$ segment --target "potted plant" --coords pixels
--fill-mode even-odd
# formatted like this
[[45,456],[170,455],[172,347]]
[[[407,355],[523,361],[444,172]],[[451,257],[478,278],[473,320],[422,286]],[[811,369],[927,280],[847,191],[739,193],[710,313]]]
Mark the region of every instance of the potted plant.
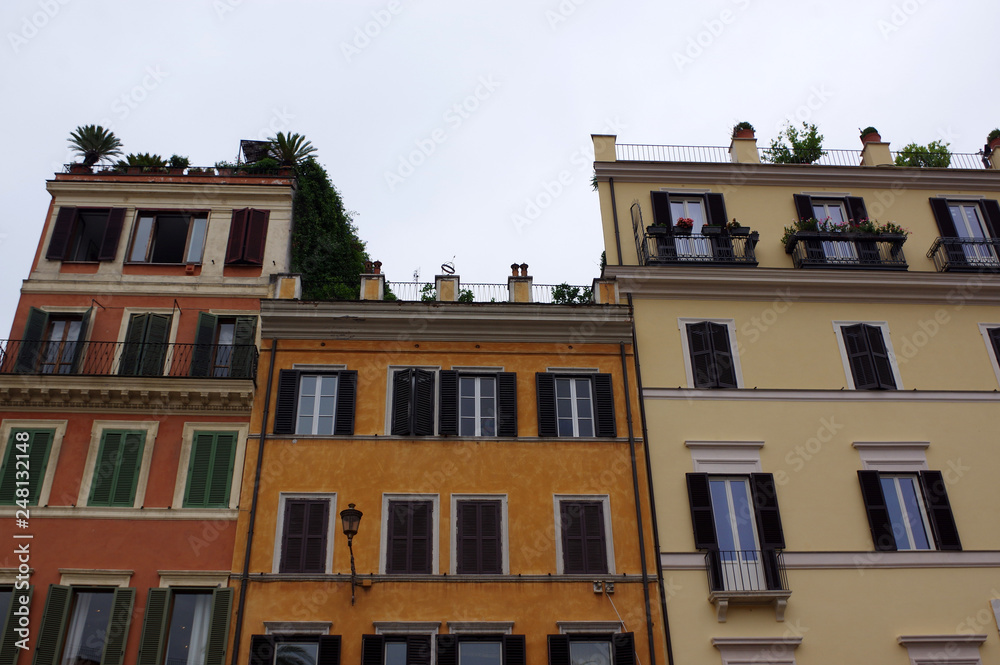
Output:
[[173,154],[167,162],[168,173],[178,175],[183,174],[184,170],[191,164],[189,158]]
[[208,167],[201,168],[199,167],[192,167],[188,169],[188,175],[214,175],[215,171],[214,168]]
[[703,225],[701,230],[701,234],[705,236],[716,236],[721,235],[722,231],[724,227],[722,225],[708,224]]
[[71,134],[69,141],[73,150],[83,158],[82,165],[89,167],[104,159],[120,155],[122,142],[111,131],[97,125],[89,125],[87,126],[78,126]]
[[732,236],[748,236],[751,228],[743,226],[733,217],[733,220],[727,224],[728,233]]
[[990,131],[987,138],[987,144],[990,150],[993,151],[1000,147],[1000,129],[995,129]]
[[215,167],[217,169],[220,176],[229,176],[233,174],[236,165],[226,161],[219,161],[221,162],[216,162]]
[[755,131],[753,126],[749,122],[743,121],[736,124],[733,128],[732,138],[737,139],[751,139],[755,138]]
[[653,225],[647,226],[646,231],[649,236],[665,236],[670,234],[670,226],[661,222],[655,222]]
[[690,235],[692,231],[694,222],[692,218],[679,217],[674,227],[674,233],[677,235]]
[[68,165],[70,174],[88,174],[92,173],[92,167],[89,165],[81,163],[73,163]]
[[871,142],[881,142],[881,137],[877,129],[871,126],[869,126],[862,130],[861,131],[861,140],[864,145]]

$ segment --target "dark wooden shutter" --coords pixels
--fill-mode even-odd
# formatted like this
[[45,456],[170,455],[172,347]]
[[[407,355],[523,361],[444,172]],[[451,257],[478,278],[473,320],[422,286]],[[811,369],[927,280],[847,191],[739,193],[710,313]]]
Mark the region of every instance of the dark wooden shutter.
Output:
[[625,633],[620,633],[612,635],[613,661],[613,665],[635,665],[637,661],[635,653],[634,638],[634,633],[629,632]]
[[668,234],[672,234],[673,224],[673,220],[669,200],[669,193],[664,191],[650,191],[652,206],[654,224],[665,226],[668,230]]
[[409,573],[430,573],[432,569],[432,502],[412,502],[409,522],[410,534]]
[[57,665],[63,641],[64,629],[71,602],[71,587],[62,585],[50,584],[42,617],[38,629],[36,644],[32,665]]
[[502,574],[502,565],[501,502],[492,500],[476,501],[457,502],[457,573],[462,574]]
[[140,364],[140,375],[145,376],[159,376],[163,374],[163,365],[166,354],[171,322],[171,315],[150,314],[143,343],[142,358]]
[[394,371],[392,384],[393,397],[391,431],[392,435],[406,436],[412,434],[411,411],[412,379],[414,370],[410,369]]
[[514,437],[518,436],[516,373],[510,372],[500,372],[496,374],[497,394],[497,436],[504,437]]
[[539,372],[536,376],[536,383],[538,430],[538,437],[556,437],[558,434],[556,412],[555,381],[555,376],[549,373]]
[[235,318],[234,335],[234,343],[230,367],[230,376],[234,378],[253,378],[256,368],[254,364],[256,345],[256,334],[257,316],[243,316]]
[[995,357],[999,363],[1000,361],[1000,328],[988,328],[988,334],[993,347]]
[[234,592],[233,588],[215,588],[212,593],[212,602],[211,619],[207,644],[205,665],[225,665],[230,621],[231,617]]
[[947,493],[943,475],[940,471],[922,471],[919,475],[928,512],[928,517],[932,527],[938,550],[957,551],[963,550],[961,544]]
[[275,648],[275,644],[273,636],[267,635],[251,635],[250,646],[249,665],[274,665]]
[[125,208],[112,208],[109,212],[104,234],[97,258],[100,261],[113,261],[116,257],[119,242],[124,223],[125,212]]
[[237,435],[232,433],[195,432],[189,462],[188,480],[185,493],[183,507],[212,507],[223,508],[228,507],[229,499],[230,482],[233,473]]
[[396,574],[416,573],[421,574],[430,573],[432,569],[432,504],[428,501],[390,501],[388,520],[388,540],[386,572]]
[[814,218],[815,214],[812,203],[811,197],[807,195],[797,194],[793,194],[794,203],[797,215],[800,220]]
[[16,373],[32,373],[36,371],[40,353],[44,343],[45,335],[48,324],[48,314],[42,310],[32,307],[29,310],[28,316],[17,357],[15,368]]
[[869,337],[866,333],[864,324],[859,324],[850,326],[843,326],[841,330],[855,386],[859,390],[875,389],[879,387],[878,377],[869,345]]
[[167,630],[167,615],[171,592],[169,588],[150,588],[148,591],[138,655],[136,665],[160,665],[160,659]]
[[124,376],[134,376],[138,374],[139,361],[141,357],[142,343],[145,333],[147,321],[151,314],[132,314],[129,320],[120,358],[118,374]]
[[595,403],[594,407],[596,418],[596,435],[600,437],[615,437],[617,434],[615,414],[612,374],[594,374],[593,381]]
[[726,226],[728,219],[724,199],[724,195],[720,193],[707,193],[705,196],[708,215],[708,223],[712,225]]
[[892,366],[883,337],[883,331],[881,327],[864,325],[864,329],[866,334],[874,368],[877,387],[881,389],[897,389],[893,375]]
[[247,264],[262,265],[268,228],[269,211],[263,210],[251,210],[249,215],[243,259]]
[[64,260],[68,247],[69,240],[73,231],[77,213],[76,207],[61,207],[57,213],[50,238],[50,242],[46,252],[46,259],[51,260]]
[[81,365],[84,355],[84,351],[87,346],[86,339],[88,329],[89,321],[93,311],[93,305],[81,316],[80,323],[80,331],[78,339],[74,346],[72,354],[73,356],[71,373],[75,375],[80,373]]
[[995,239],[1000,238],[1000,203],[996,200],[985,199],[981,201],[981,205],[984,215],[984,221],[988,230],[990,237]]
[[286,501],[280,573],[325,573],[326,546],[329,516],[329,502],[325,500],[312,500],[290,499]]
[[526,648],[524,635],[503,635],[502,640],[503,665],[526,665]]
[[[28,430],[29,434],[28,463],[30,472],[27,485],[29,505],[37,505],[41,486],[47,464],[47,460],[54,434],[53,430]],[[15,438],[16,432],[12,430],[10,434],[7,446],[7,451],[0,470],[0,505],[14,505],[17,498],[16,494],[17,484],[17,455],[22,454],[16,447],[17,442]]]
[[687,473],[686,476],[695,542],[695,548],[701,550],[709,549],[713,550],[718,548],[718,544],[711,501],[711,494],[708,473]]
[[341,652],[341,636],[337,635],[324,635],[319,637],[318,642],[318,648],[317,665],[339,665]]
[[844,198],[848,216],[848,217],[856,222],[859,222],[864,219],[868,219],[868,213],[862,197],[853,197],[849,196]]
[[300,372],[299,370],[279,370],[279,376],[275,410],[274,429],[274,434],[294,434],[296,427],[296,417]]
[[873,540],[875,551],[896,551],[897,549],[888,510],[877,471],[867,470],[859,470],[858,475],[865,507]]
[[123,432],[119,461],[111,497],[111,506],[132,507],[135,501],[135,495],[141,463],[145,432]]
[[603,505],[599,502],[584,502],[564,501],[560,504],[561,512],[564,570],[565,574],[603,574],[608,572],[603,513]]
[[708,322],[686,324],[694,383],[694,388],[713,388],[717,386],[717,381],[714,370],[713,355],[711,343],[711,333]]
[[406,657],[407,665],[430,665],[431,661],[431,635],[407,635],[406,640],[406,646],[407,650]]
[[571,665],[570,660],[570,648],[569,637],[566,635],[548,635],[548,665]]
[[362,635],[362,654],[361,652],[362,665],[384,665],[385,636],[380,635],[370,634]]
[[0,665],[15,665],[22,651],[16,646],[19,636],[15,631],[18,626],[18,622],[14,615],[15,608],[22,605],[19,601],[19,596],[28,596],[29,612],[33,593],[33,585],[29,585],[27,589],[19,589],[13,590],[10,604],[5,615],[0,615],[0,653]]
[[456,635],[447,634],[436,636],[437,646],[437,665],[458,665],[458,641]]
[[197,377],[206,377],[210,375],[215,339],[216,328],[218,320],[216,316],[206,312],[199,312],[196,331],[195,344],[193,349],[189,375]]
[[357,384],[357,370],[345,370],[338,373],[337,395],[334,434],[338,436],[350,436],[354,434]]
[[709,322],[708,328],[710,336],[712,367],[716,382],[714,387],[736,389],[737,385],[734,363],[728,325]]
[[776,495],[776,489],[773,474],[769,473],[752,473],[750,478],[761,547],[765,549],[784,549],[785,543],[779,510]]
[[442,436],[451,435],[457,435],[459,431],[458,401],[458,372],[453,370],[442,370],[439,374],[439,432]]
[[117,588],[114,590],[111,614],[105,640],[105,645],[101,665],[123,665],[125,648],[135,595],[135,588]]
[[[928,199],[942,238],[957,238],[959,235],[946,198],[932,197]],[[953,243],[945,246],[945,252],[950,266],[964,266],[968,262],[961,244]]]
[[434,434],[435,372],[426,370],[416,369],[414,373],[413,405],[414,421],[413,434],[419,436],[428,436]]
[[225,259],[225,263],[229,264],[241,261],[243,258],[247,232],[247,223],[249,215],[249,209],[245,208],[243,209],[233,210],[230,231]]

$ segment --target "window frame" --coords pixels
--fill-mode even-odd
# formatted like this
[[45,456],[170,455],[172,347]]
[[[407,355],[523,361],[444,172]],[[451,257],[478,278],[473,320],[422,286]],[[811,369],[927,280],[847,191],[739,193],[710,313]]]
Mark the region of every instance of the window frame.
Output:
[[[554,512],[556,573],[560,575],[583,575],[587,576],[600,575],[616,575],[613,532],[610,508],[610,496],[606,494],[553,494],[553,508]],[[603,573],[566,573],[565,568],[565,556],[563,544],[564,536],[563,532],[564,528],[562,517],[562,505],[564,503],[600,503],[602,512],[605,547],[605,556],[607,564],[607,570]]]
[[[437,430],[439,436],[453,436],[465,438],[510,438],[518,436],[517,389],[517,374],[513,372],[505,372],[503,367],[466,367],[454,366],[449,370],[438,370],[438,381]],[[463,379],[476,379],[477,390],[483,378],[493,379],[494,387],[494,435],[482,435],[481,416],[475,416],[476,433],[469,435],[461,434],[462,422],[461,407],[462,403],[461,386]],[[476,398],[476,411],[481,407],[480,398]]]
[[[275,533],[272,562],[272,573],[291,576],[298,575],[332,574],[333,570],[333,559],[337,528],[337,500],[338,496],[336,492],[280,492],[275,525]],[[323,573],[286,573],[281,571],[282,555],[284,540],[286,505],[289,500],[328,500],[328,522],[326,528],[326,537]]]
[[[198,312],[198,319],[188,375],[212,378],[254,378],[254,365],[250,347],[255,350],[259,345],[259,317],[257,313],[244,310],[208,310]],[[229,349],[229,360],[227,365],[217,365],[219,353],[223,347],[218,341],[221,325],[230,323],[234,326],[233,342],[224,347]],[[233,367],[239,367],[237,360],[247,364],[245,376],[237,377]],[[216,373],[217,368],[224,368],[226,372]],[[251,334],[246,335],[247,328]]]
[[[436,493],[383,493],[381,507],[380,528],[379,573],[383,575],[404,576],[412,575],[416,576],[439,575],[440,511],[440,495]],[[431,535],[429,540],[430,554],[429,552],[430,568],[430,573],[402,573],[388,572],[389,540],[389,521],[391,517],[391,506],[392,502],[431,502]]]
[[[122,665],[124,661],[124,652],[134,605],[135,588],[120,584],[108,583],[112,580],[98,580],[96,584],[67,584],[65,579],[59,584],[50,584],[38,630],[33,663],[37,665],[57,665],[62,660],[68,631],[73,619],[77,594],[84,592],[111,593],[112,604],[102,648],[101,665]],[[119,651],[118,657],[108,657],[109,645],[112,651]]]
[[[617,407],[614,394],[617,375],[595,369],[569,368],[549,368],[544,372],[535,372],[536,412],[538,420],[537,436],[544,438],[566,439],[575,438],[617,438]],[[561,378],[589,379],[591,383],[592,408],[594,431],[593,437],[560,436],[558,428],[558,401],[556,387],[556,381]],[[579,430],[574,425],[574,432]]]
[[461,575],[509,575],[509,549],[508,494],[481,494],[453,493],[450,497],[450,507],[451,529],[449,574],[458,576],[458,538],[459,534],[458,513],[458,503],[465,501],[497,501],[500,505],[500,556],[501,569],[500,573],[461,573]]
[[[256,634],[250,635],[250,649],[248,665],[274,665],[277,653],[277,645],[284,643],[315,643],[318,647],[317,664],[330,663],[340,663],[342,653],[342,640],[341,635],[320,634],[309,632],[300,634],[288,633]],[[331,654],[329,650],[335,650],[335,655]]]
[[[109,510],[118,511],[130,508],[139,509],[143,506],[150,473],[155,442],[159,425],[159,421],[95,420],[92,424],[91,438],[83,472],[76,506],[94,510]],[[133,504],[131,507],[100,506],[91,506],[89,501],[104,432],[105,430],[120,431],[144,431],[144,439]]]
[[[888,322],[883,321],[839,320],[832,322],[847,382],[847,390],[870,390],[856,387],[855,379],[843,332],[844,328],[856,325],[861,325],[880,329],[882,334],[882,341],[885,347],[895,386],[894,390],[901,391],[905,389],[900,375],[898,362],[893,349]],[[883,379],[878,377],[879,382]]]
[[728,332],[730,347],[730,356],[736,385],[735,389],[743,389],[744,385],[740,355],[740,347],[736,335],[735,318],[712,318],[678,317],[677,322],[681,340],[681,348],[684,360],[685,376],[688,388],[693,389],[723,390],[732,388],[713,387],[709,388],[697,388],[695,380],[696,376],[694,369],[689,337],[688,326],[705,323],[725,326]]
[[[68,426],[68,420],[3,419],[0,423],[0,473],[10,451],[10,447],[15,432],[27,430],[51,430],[53,434],[46,457],[45,469],[38,485],[37,503],[29,505],[48,506],[56,469],[59,459],[61,448]],[[15,511],[17,507],[15,504],[0,505],[0,514]],[[37,471],[30,469],[33,478]]]
[[[30,306],[21,341],[21,348],[13,358],[13,371],[19,373],[46,374],[40,371],[44,349],[49,344],[48,335],[52,318],[63,318],[78,317],[81,322],[79,338],[74,342],[77,346],[74,350],[75,356],[71,364],[71,370],[68,374],[72,375],[84,363],[93,323],[93,306],[88,307],[78,306],[54,307],[42,305],[38,307]],[[34,335],[39,328],[42,332],[36,340]],[[61,348],[68,343],[64,341],[59,343]]]
[[[872,465],[865,463],[866,468],[857,471],[860,484],[862,504],[871,534],[874,550],[879,552],[918,551],[959,551],[963,549],[942,472],[934,470],[912,468],[912,464],[899,470],[891,462]],[[915,478],[919,493],[917,497],[920,503],[921,515],[930,545],[928,549],[900,550],[881,484],[881,477],[905,476]],[[932,488],[939,488],[938,497],[931,496]]]
[[188,582],[182,585],[164,585],[161,578],[161,586],[149,588],[140,635],[138,662],[144,665],[165,665],[176,594],[202,594],[210,597],[207,621],[206,650],[204,665],[223,665],[228,649],[230,628],[228,619],[232,609],[234,589],[223,584]]
[[[993,371],[998,384],[1000,384],[1000,357],[997,356],[1000,349],[1000,323],[984,323],[980,322],[978,326],[984,341]],[[996,342],[993,338],[994,330],[997,337]]]
[[[275,400],[275,414],[273,424],[273,434],[291,437],[335,438],[354,435],[356,424],[356,413],[358,378],[358,370],[348,370],[345,365],[332,365],[328,366],[314,365],[293,365],[292,369],[280,369]],[[335,374],[338,378],[337,395],[335,399],[334,428],[332,434],[310,434],[297,432],[301,381],[304,376],[327,376]]]
[[[635,646],[634,633],[622,631],[620,623],[616,626],[607,630],[602,629],[580,630],[564,630],[562,624],[567,622],[557,622],[560,626],[560,634],[548,634],[547,639],[547,655],[546,662],[550,665],[569,665],[573,662],[571,656],[573,642],[606,642],[609,648],[608,653],[610,659],[606,662],[618,665],[635,665],[638,661]],[[622,649],[628,650],[624,653],[620,653]],[[581,626],[589,622],[580,622]]]
[[[135,209],[131,232],[124,260],[124,265],[154,265],[158,266],[181,265],[202,265],[208,240],[211,211],[207,209],[199,210]],[[160,216],[187,217],[187,227],[184,243],[183,260],[179,262],[164,262],[151,260],[158,221]],[[133,257],[139,237],[141,220],[151,217],[153,221],[150,226],[143,259],[134,259]],[[191,242],[193,238],[197,219],[204,219],[204,228],[201,240],[201,250],[196,259],[191,260]]]
[[[127,209],[123,207],[92,207],[60,206],[53,214],[49,228],[45,257],[48,260],[72,263],[96,263],[116,260]],[[105,213],[107,216],[95,259],[85,259],[67,258],[78,241],[80,217],[81,213]]]
[[[397,436],[406,438],[430,436],[435,436],[440,430],[438,401],[439,403],[440,377],[441,366],[417,365],[388,365],[387,370],[386,410],[385,414],[384,431],[386,436]],[[419,407],[416,403],[417,396],[412,384],[410,390],[409,425],[407,434],[394,434],[395,426],[395,376],[398,371],[414,370],[428,372],[433,375],[431,390],[430,416],[433,424],[429,433],[416,433],[415,421]]]
[[[181,447],[178,462],[177,473],[171,508],[187,510],[232,510],[238,507],[240,496],[242,477],[242,470],[245,457],[247,440],[249,433],[249,424],[235,424],[231,422],[185,422],[182,431]],[[185,498],[187,494],[190,475],[190,467],[195,435],[199,432],[230,433],[237,435],[233,460],[233,471],[230,481],[229,498],[225,507],[211,508],[185,507]]]
[[435,638],[438,662],[444,661],[457,665],[461,665],[460,654],[460,647],[462,643],[486,642],[499,642],[501,646],[500,665],[525,665],[525,636],[511,634],[508,628],[501,632],[471,632],[451,630],[448,634],[439,635]]

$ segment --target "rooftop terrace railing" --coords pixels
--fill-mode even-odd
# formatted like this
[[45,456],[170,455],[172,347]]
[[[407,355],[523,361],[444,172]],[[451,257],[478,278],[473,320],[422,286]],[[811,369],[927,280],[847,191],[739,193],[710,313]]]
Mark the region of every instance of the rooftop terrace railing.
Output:
[[[393,282],[387,281],[386,286],[399,301],[435,301],[435,283],[423,282]],[[479,303],[498,302],[510,302],[508,284],[474,283],[460,283],[460,292],[467,291],[471,292],[472,298],[471,302]],[[532,284],[532,303],[539,303],[548,304],[553,302],[553,291],[558,285]],[[569,286],[570,290],[577,289],[577,293],[581,295],[590,290],[590,286]]]

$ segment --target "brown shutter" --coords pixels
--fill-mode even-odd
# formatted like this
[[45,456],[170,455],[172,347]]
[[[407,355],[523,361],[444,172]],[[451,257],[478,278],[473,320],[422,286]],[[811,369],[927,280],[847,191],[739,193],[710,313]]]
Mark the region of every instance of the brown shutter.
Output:
[[410,520],[410,539],[409,573],[432,573],[432,506],[431,502],[420,501],[411,503]]
[[869,345],[869,339],[863,324],[844,326],[841,330],[856,390],[862,390],[875,389],[879,387],[878,378]]
[[861,487],[863,499],[873,540],[875,551],[896,551],[897,549],[888,510],[882,490],[878,472],[870,470],[859,470],[858,475]]
[[125,208],[112,208],[109,213],[104,234],[97,258],[100,261],[111,261],[115,260],[120,237],[124,224]]
[[329,502],[325,500],[310,500],[288,499],[286,503],[282,540],[281,562],[279,572],[284,573],[325,573],[325,555],[329,514]]
[[274,638],[269,635],[251,635],[250,648],[249,665],[274,665],[275,645]]
[[391,431],[392,435],[406,436],[412,433],[411,413],[412,375],[414,370],[410,369],[394,371],[392,385],[393,397]]
[[432,504],[428,501],[391,501],[389,506],[388,527],[388,542],[386,572],[398,574],[413,573],[421,574],[430,573],[432,569]]
[[[406,656],[407,665],[430,665],[431,661],[431,635],[406,635],[406,642],[407,651]],[[361,665],[368,665],[364,663]]]
[[539,372],[536,376],[537,412],[538,422],[538,437],[557,437],[557,431],[555,385],[555,376],[549,373]]
[[496,374],[497,394],[497,436],[504,437],[514,437],[518,436],[516,373],[510,372],[500,372]]
[[812,205],[811,196],[799,194],[794,194],[793,197],[797,216],[801,220],[807,219],[815,217],[815,213]]
[[991,237],[995,239],[1000,238],[1000,203],[996,200],[985,199],[981,201],[981,205],[984,215],[984,220]]
[[459,574],[502,574],[501,511],[501,501],[487,500],[485,501],[459,501],[457,505],[457,561],[456,569]]
[[439,432],[441,436],[452,435],[458,435],[459,429],[458,402],[458,372],[453,370],[442,370],[439,374]]
[[337,397],[334,434],[338,436],[350,436],[354,435],[357,382],[357,370],[345,370],[339,372],[337,392]]
[[502,638],[503,665],[526,665],[526,648],[524,635],[504,635]]
[[862,197],[850,197],[845,197],[845,205],[849,218],[857,222],[868,218],[868,213]]
[[637,661],[635,653],[634,638],[633,632],[615,634],[612,636],[613,656],[613,665],[635,665]]
[[569,637],[566,635],[548,635],[548,665],[571,665],[570,660],[569,647]]
[[705,195],[708,214],[708,224],[712,225],[725,226],[728,220],[724,199],[724,195],[720,193],[709,193]]
[[776,495],[776,489],[773,474],[767,473],[752,473],[750,477],[761,548],[766,549],[783,549],[785,544]]
[[279,377],[275,411],[274,428],[274,434],[291,434],[295,433],[295,427],[300,371],[296,370],[279,370]]
[[928,510],[928,517],[931,524],[938,549],[949,551],[960,551],[962,548],[953,514],[950,505],[942,473],[938,471],[921,471],[920,480]]
[[340,665],[341,647],[341,635],[323,635],[318,638],[318,653],[316,665]]
[[564,501],[560,502],[561,516],[564,566],[564,574],[604,574],[608,572],[603,514],[603,505],[599,502],[585,502]]
[[230,264],[242,260],[244,247],[246,243],[247,223],[249,215],[249,209],[245,209],[233,210],[229,237],[226,250],[225,263]]
[[719,548],[715,528],[708,473],[687,473],[686,477],[694,532],[695,548],[701,550]]
[[366,634],[362,636],[362,652],[361,657],[362,661],[362,665],[384,665],[384,657],[385,639],[383,635]]
[[929,200],[935,219],[942,237],[949,238],[958,237],[957,229],[948,206],[947,200],[943,198],[931,197]]
[[437,665],[458,665],[458,645],[457,636],[450,634],[436,635],[437,647]]
[[245,262],[256,265],[262,264],[263,260],[268,228],[269,211],[259,210],[250,210],[247,228],[245,248],[243,257]]
[[714,371],[713,354],[711,344],[711,334],[708,322],[686,324],[694,383],[694,388],[714,388],[717,384],[717,379]]
[[419,436],[427,436],[434,435],[435,372],[426,370],[415,369],[413,409],[414,415],[414,429],[413,434]]
[[672,234],[673,224],[672,214],[670,208],[668,192],[660,191],[652,191],[650,195],[651,197],[654,223],[658,225],[662,225],[667,227],[668,233]]
[[77,212],[76,207],[61,207],[56,217],[50,238],[50,242],[46,252],[46,259],[51,260],[64,260],[66,254],[68,249],[68,244],[73,230]]
[[891,362],[888,355],[884,341],[882,328],[875,326],[865,326],[864,327],[867,336],[869,349],[871,354],[878,388],[883,389],[897,389],[893,375]]
[[612,375],[608,374],[595,374],[593,378],[594,396],[595,400],[594,409],[596,417],[596,435],[600,437],[613,437],[617,435],[615,415]]
[[716,379],[715,387],[734,389],[738,387],[736,377],[728,325],[709,322],[708,327],[712,351],[711,355],[713,371]]

